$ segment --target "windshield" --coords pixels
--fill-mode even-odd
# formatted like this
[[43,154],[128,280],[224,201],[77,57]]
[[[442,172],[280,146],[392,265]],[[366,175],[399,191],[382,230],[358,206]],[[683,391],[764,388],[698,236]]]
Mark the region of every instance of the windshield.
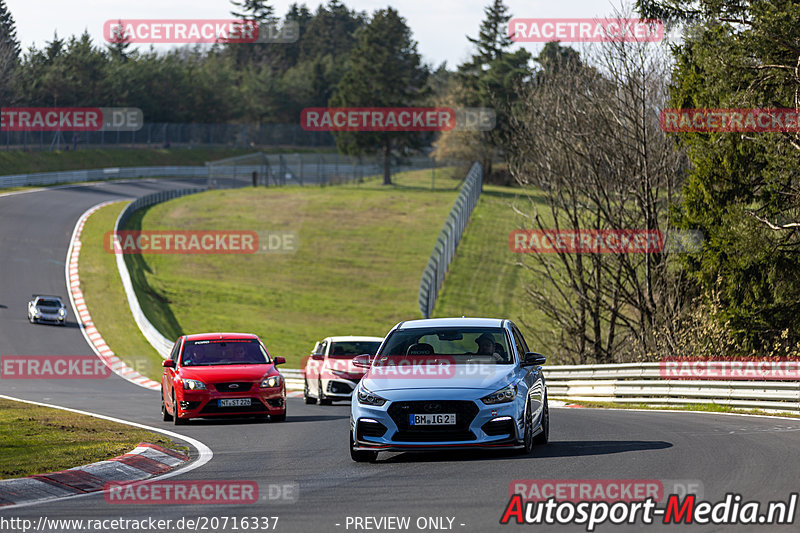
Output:
[[183,349],[182,360],[182,366],[234,365],[239,364],[266,364],[270,362],[268,355],[259,342],[254,339],[226,339],[220,340],[186,341]]
[[449,328],[425,328],[393,331],[381,355],[400,357],[441,355],[452,356],[454,364],[481,363],[493,363],[508,364],[513,362],[504,330],[500,328]]
[[377,351],[381,343],[380,341],[352,341],[348,342],[335,342],[331,345],[331,349],[329,357],[338,359],[347,358],[352,358],[357,355],[366,354],[375,354]]
[[41,299],[36,303],[37,307],[61,307],[62,303],[58,300],[50,299]]

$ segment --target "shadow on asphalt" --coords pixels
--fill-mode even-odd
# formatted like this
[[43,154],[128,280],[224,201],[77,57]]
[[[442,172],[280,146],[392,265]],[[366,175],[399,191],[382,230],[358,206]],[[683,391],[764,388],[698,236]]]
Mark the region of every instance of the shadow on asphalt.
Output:
[[512,450],[450,450],[439,452],[396,453],[383,461],[379,455],[378,462],[393,463],[489,460],[503,460],[514,459],[518,460],[542,458],[589,456],[652,450],[659,450],[673,447],[671,443],[663,441],[552,441],[544,446],[535,446],[532,454],[527,456]]
[[348,419],[350,415],[330,415],[324,416],[320,415],[308,416],[293,416],[289,414],[284,422],[273,422],[265,418],[246,417],[232,418],[195,418],[187,420],[184,427],[199,426],[216,426],[239,425],[255,425],[284,424],[296,422],[309,422],[326,421],[340,419]]

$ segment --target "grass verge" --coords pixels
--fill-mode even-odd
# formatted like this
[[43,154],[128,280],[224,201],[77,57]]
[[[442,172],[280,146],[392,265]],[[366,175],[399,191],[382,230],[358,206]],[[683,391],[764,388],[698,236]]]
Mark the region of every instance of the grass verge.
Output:
[[[509,318],[519,326],[531,349],[542,352],[550,357],[556,352],[556,337],[541,326],[549,322],[543,313],[534,306],[526,294],[525,286],[536,281],[530,271],[519,265],[520,255],[509,248],[508,236],[511,231],[521,227],[521,221],[513,210],[514,206],[524,212],[531,212],[531,199],[545,217],[548,212],[544,207],[543,193],[532,193],[530,201],[525,193],[518,188],[485,185],[446,277],[434,311],[434,317],[463,316]],[[560,362],[556,357],[548,360],[551,364]]]
[[159,434],[113,422],[57,409],[42,407],[20,402],[0,399],[0,448],[3,452],[0,456],[0,480],[62,470],[114,457],[129,452],[141,441],[187,452],[186,446],[178,446],[169,438]]
[[[589,402],[581,401],[577,403],[583,407],[590,408],[640,409],[665,411],[663,410],[709,412],[758,415],[771,416],[778,416],[800,418],[800,413],[766,411],[758,409],[743,409],[725,405],[708,403],[677,405],[656,405],[636,403],[594,402]],[[562,399],[569,402],[572,400],[566,399]]]
[[127,255],[139,301],[151,322],[170,339],[182,333],[213,331],[251,332],[259,335],[273,354],[287,357],[288,367],[297,368],[317,340],[332,335],[384,335],[397,321],[419,318],[417,299],[420,278],[441,227],[456,198],[459,181],[450,178],[444,169],[438,169],[433,181],[431,170],[398,174],[392,187],[381,186],[378,177],[356,184],[327,187],[298,187],[218,190],[177,199],[139,212],[127,224],[125,229],[144,229],[295,231],[300,241],[295,253],[160,255]]
[[124,290],[117,270],[115,254],[107,252],[103,245],[105,234],[113,229],[116,219],[127,202],[118,202],[102,208],[91,215],[87,220],[81,235],[82,244],[79,259],[79,272],[85,301],[96,327],[112,351],[130,366],[142,374],[156,381],[160,381],[162,369],[161,364],[163,360],[142,335],[135,322],[129,308]]

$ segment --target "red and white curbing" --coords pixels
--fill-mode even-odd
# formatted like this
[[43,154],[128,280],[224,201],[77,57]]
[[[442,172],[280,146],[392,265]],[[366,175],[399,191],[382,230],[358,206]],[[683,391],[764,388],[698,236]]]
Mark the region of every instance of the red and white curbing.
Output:
[[107,201],[94,206],[82,214],[75,226],[66,257],[66,278],[69,297],[72,304],[73,311],[77,318],[83,335],[94,352],[112,371],[121,377],[137,385],[153,390],[160,390],[160,384],[142,375],[116,356],[103,339],[101,335],[95,327],[85,302],[80,286],[78,262],[82,244],[80,237],[86,221],[91,214],[116,201]]
[[173,450],[149,443],[140,443],[131,452],[114,458],[62,471],[0,481],[0,508],[9,506],[26,505],[54,499],[100,491],[109,483],[132,482],[162,475],[190,461],[189,457]]

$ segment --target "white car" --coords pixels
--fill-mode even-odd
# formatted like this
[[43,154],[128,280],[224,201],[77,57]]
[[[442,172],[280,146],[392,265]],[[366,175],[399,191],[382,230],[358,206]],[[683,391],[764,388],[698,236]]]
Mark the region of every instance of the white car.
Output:
[[66,308],[60,297],[56,296],[42,295],[34,294],[28,303],[27,308],[27,313],[28,319],[31,323],[42,322],[52,322],[61,325],[65,325],[67,314]]
[[306,404],[314,404],[318,402],[322,405],[329,405],[335,400],[349,400],[355,387],[366,372],[363,368],[353,366],[352,361],[353,357],[364,354],[374,355],[383,341],[383,337],[357,336],[336,336],[326,338],[318,342],[308,357],[303,370],[304,378],[304,396]]

